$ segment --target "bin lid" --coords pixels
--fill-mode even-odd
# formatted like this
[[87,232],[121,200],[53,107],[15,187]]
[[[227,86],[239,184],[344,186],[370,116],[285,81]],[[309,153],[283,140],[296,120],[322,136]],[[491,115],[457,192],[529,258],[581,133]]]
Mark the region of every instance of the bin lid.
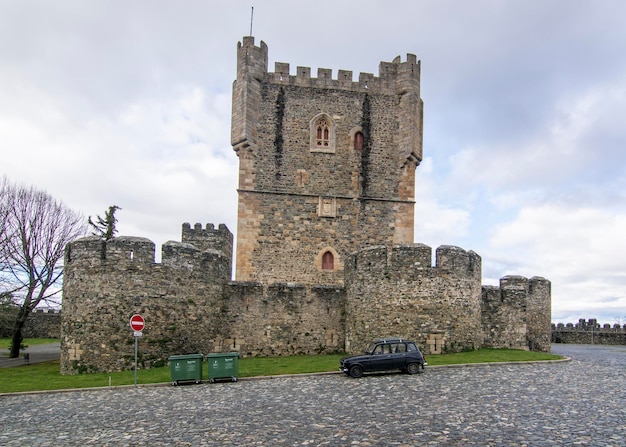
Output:
[[169,357],[168,360],[177,360],[192,359],[196,359],[201,358],[204,356],[201,354],[189,354],[185,355],[174,355]]
[[226,353],[213,353],[207,354],[206,358],[225,357],[231,357],[235,356],[238,357],[240,353],[236,352],[228,352]]

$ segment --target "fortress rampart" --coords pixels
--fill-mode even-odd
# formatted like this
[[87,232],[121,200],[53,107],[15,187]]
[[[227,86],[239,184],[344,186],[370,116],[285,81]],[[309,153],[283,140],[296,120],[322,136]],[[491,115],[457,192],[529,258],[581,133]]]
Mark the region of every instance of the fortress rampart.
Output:
[[481,259],[476,253],[451,246],[442,246],[437,249],[435,266],[431,266],[431,248],[422,244],[394,246],[389,250],[383,246],[366,249],[350,256],[345,267],[347,301],[346,346],[348,350],[361,345],[363,341],[385,334],[396,334],[431,345],[426,352],[438,352],[477,348],[482,346],[482,332],[480,315]]
[[[61,320],[61,315],[60,311],[53,309],[46,310],[38,308],[29,316],[22,331],[23,338],[60,338]],[[17,308],[2,309],[6,314],[0,314],[0,337],[11,338],[13,329],[13,323],[17,313]]]
[[519,276],[508,276],[501,278],[499,287],[491,286],[482,286],[482,325],[484,329],[484,346],[496,348],[515,348],[527,344],[529,349],[541,351],[550,351],[550,341],[546,329],[550,325],[551,305],[551,285],[549,281],[540,277],[527,278]]
[[[229,281],[231,259],[215,247],[227,246],[232,236],[224,225],[210,235],[200,241],[207,244],[204,251],[187,242],[169,241],[162,246],[162,263],[154,263],[154,243],[144,238],[122,237],[106,242],[94,237],[80,239],[67,245],[62,328],[61,370],[66,373],[124,370],[133,367],[133,334],[128,322],[131,315],[137,313],[145,316],[146,324],[140,343],[140,368],[164,365],[168,357],[175,354],[237,351],[243,356],[267,356],[359,351],[374,337],[395,335],[415,339],[427,353],[468,350],[488,346],[524,348],[547,350],[539,341],[544,334],[534,334],[526,309],[548,304],[540,311],[549,313],[549,282],[539,278],[505,277],[500,288],[481,288],[481,258],[476,253],[451,246],[437,248],[435,266],[431,265],[431,247],[421,244],[372,247],[352,254],[345,262],[345,286],[284,283],[233,282]],[[183,235],[192,228],[183,224]]]
[[580,319],[578,323],[569,323],[565,324],[561,323],[551,325],[551,339],[552,343],[587,344],[620,345],[626,345],[626,324],[622,325],[618,324],[611,325],[607,324],[602,325],[598,324],[596,319]]

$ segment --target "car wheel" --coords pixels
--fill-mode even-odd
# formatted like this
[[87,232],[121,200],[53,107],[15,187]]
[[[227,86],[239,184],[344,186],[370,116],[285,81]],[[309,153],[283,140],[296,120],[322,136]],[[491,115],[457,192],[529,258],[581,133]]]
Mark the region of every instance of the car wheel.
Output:
[[350,376],[354,378],[358,378],[362,377],[363,373],[363,368],[359,365],[355,365],[351,367],[349,371]]
[[420,367],[418,363],[409,363],[406,368],[407,373],[412,375],[415,374],[419,373],[419,367]]

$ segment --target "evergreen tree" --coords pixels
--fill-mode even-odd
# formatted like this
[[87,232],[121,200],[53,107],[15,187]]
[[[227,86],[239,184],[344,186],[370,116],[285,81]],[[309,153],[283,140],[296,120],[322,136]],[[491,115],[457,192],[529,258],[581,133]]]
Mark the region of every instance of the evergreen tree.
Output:
[[117,232],[116,225],[118,221],[115,215],[116,211],[122,209],[116,205],[112,205],[105,213],[105,217],[96,216],[98,221],[95,223],[89,215],[88,221],[89,225],[93,228],[92,235],[99,236],[105,239],[105,240],[109,240],[113,238]]

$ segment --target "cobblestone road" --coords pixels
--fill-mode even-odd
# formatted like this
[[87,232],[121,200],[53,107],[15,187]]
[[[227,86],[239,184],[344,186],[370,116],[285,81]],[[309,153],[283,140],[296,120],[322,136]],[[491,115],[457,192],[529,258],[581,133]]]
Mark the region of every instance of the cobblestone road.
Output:
[[0,396],[0,445],[7,446],[225,446],[418,446],[625,446],[626,439],[626,346],[615,347],[554,345],[553,351],[573,358],[572,362],[452,368],[426,368],[425,373],[415,376],[398,374],[370,376],[358,380],[339,375],[295,377],[173,387],[114,389],[49,394]]

